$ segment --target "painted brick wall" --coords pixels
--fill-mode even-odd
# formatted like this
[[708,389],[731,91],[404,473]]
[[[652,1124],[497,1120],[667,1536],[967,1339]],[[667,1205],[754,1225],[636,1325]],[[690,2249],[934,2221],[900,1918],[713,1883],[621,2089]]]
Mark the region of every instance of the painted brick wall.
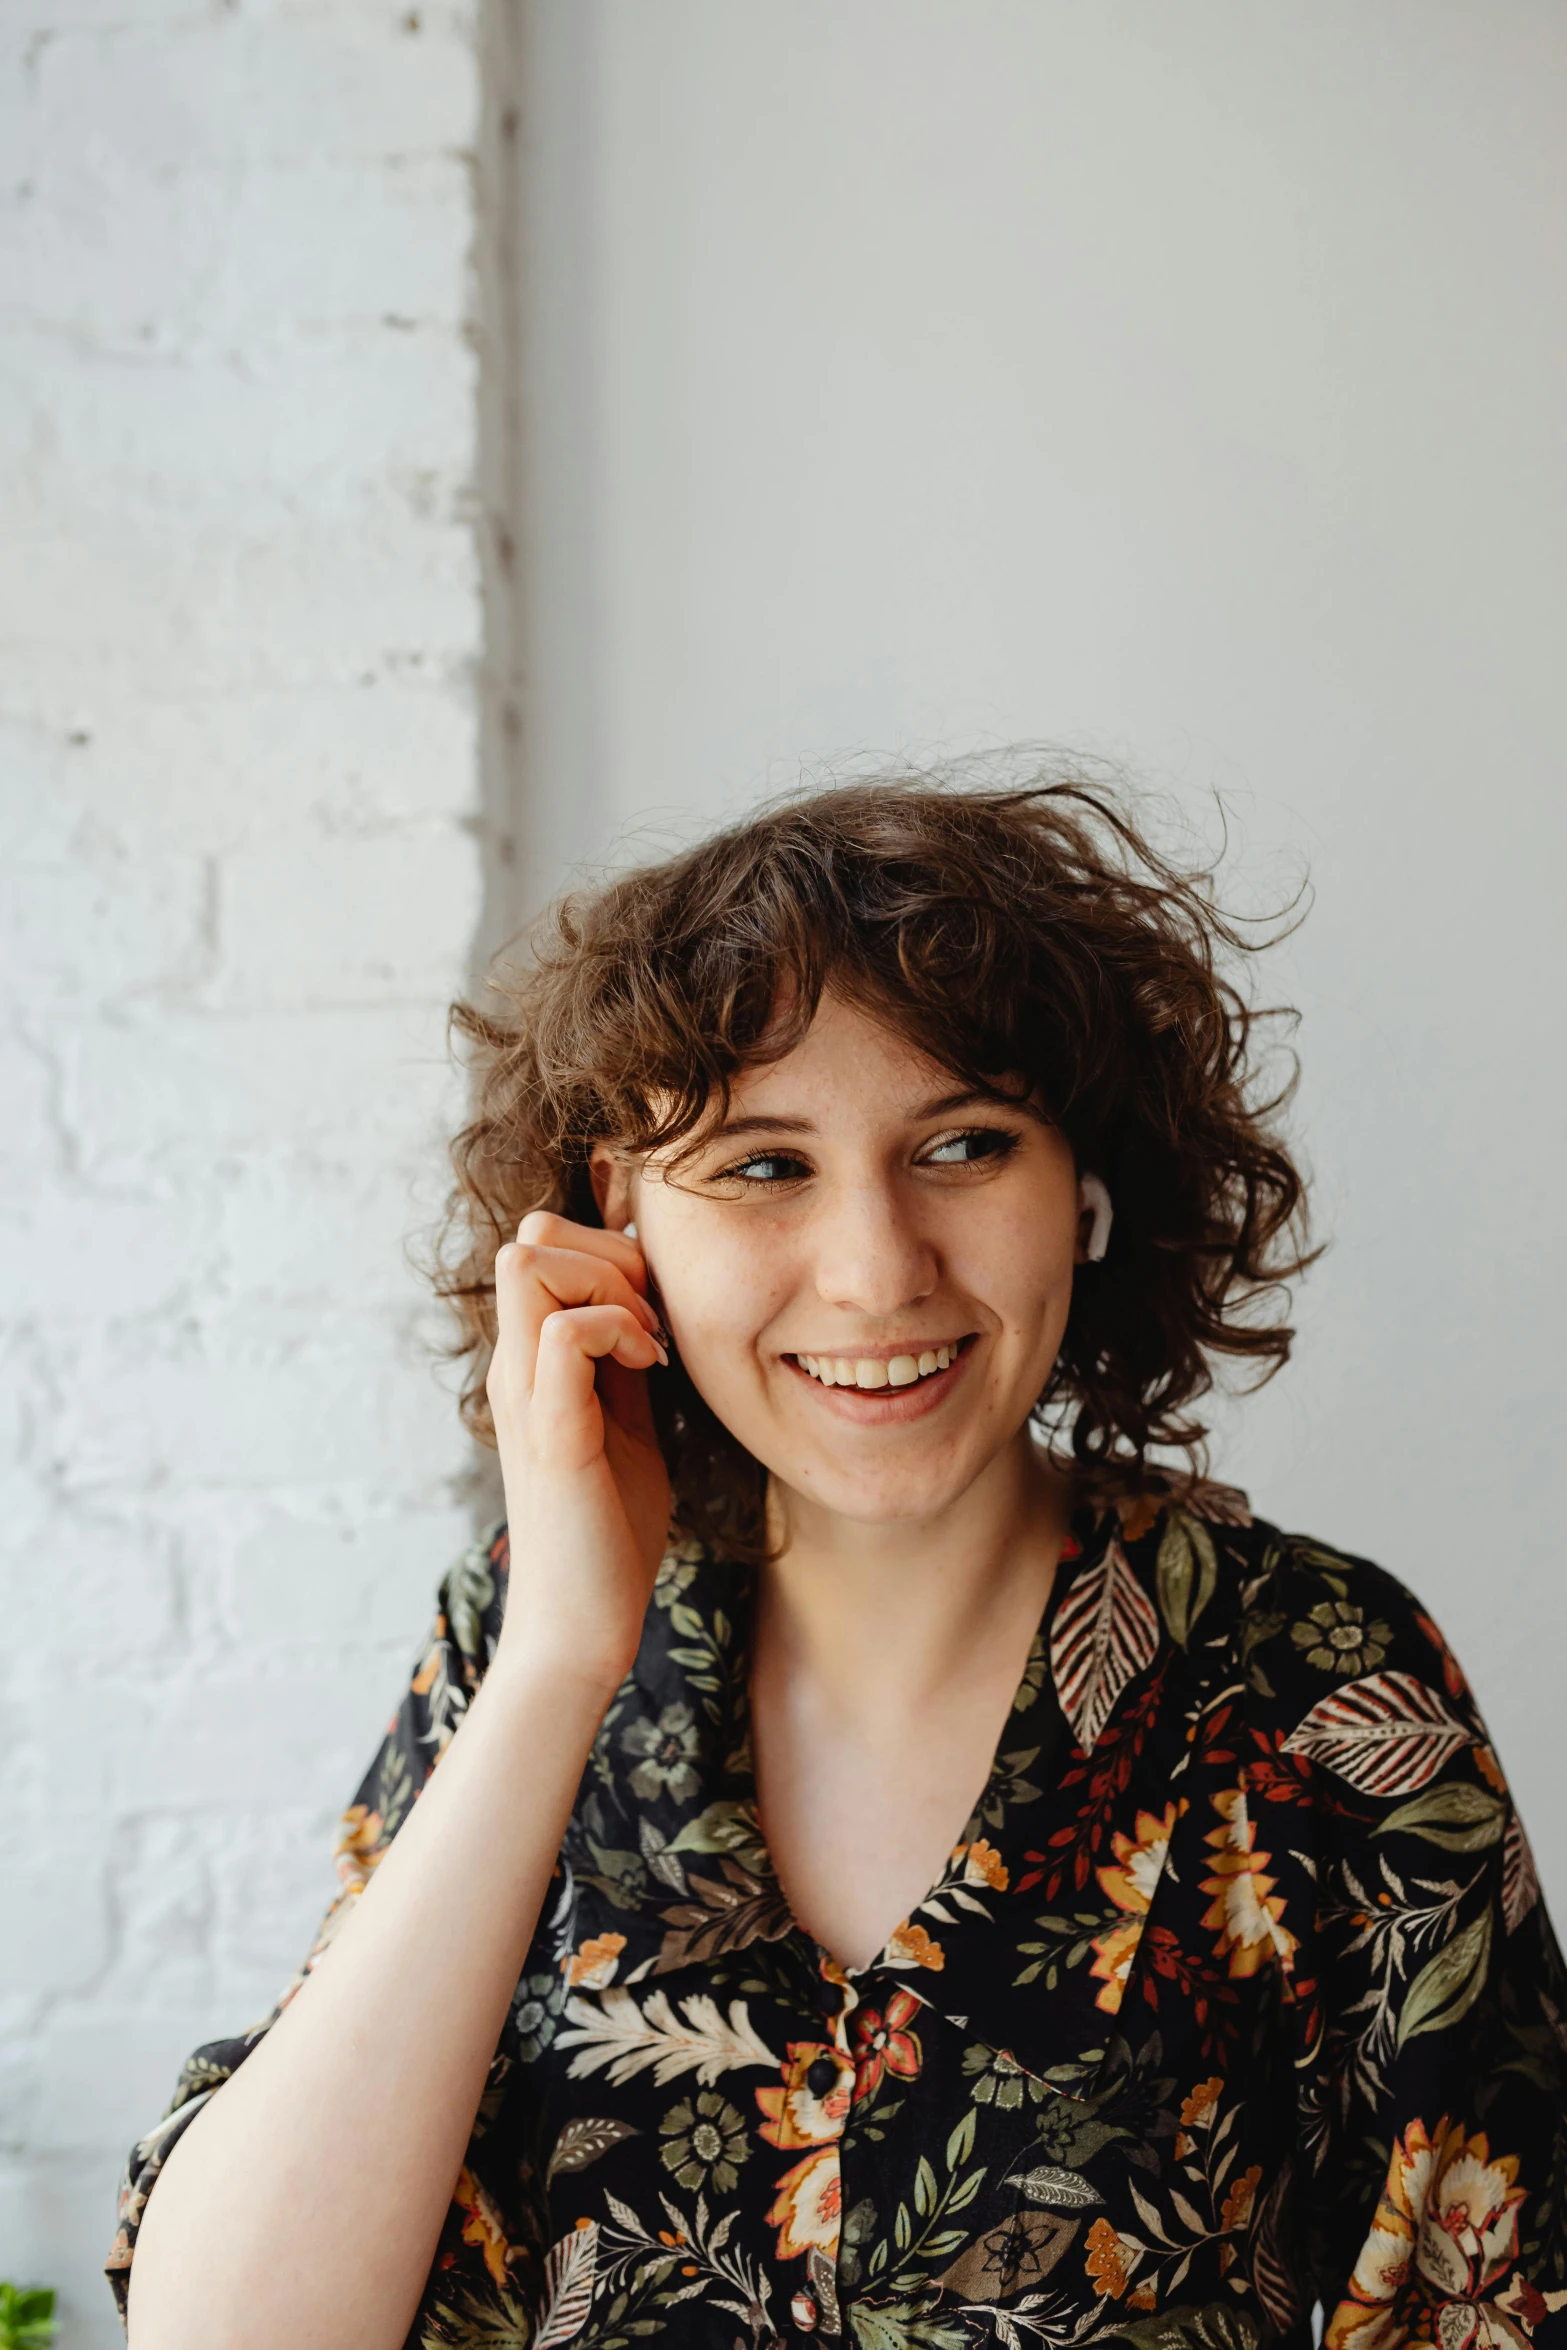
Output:
[[480,30],[473,9],[336,0],[15,0],[0,34],[0,321],[0,1550],[5,1636],[0,1653],[0,2273],[62,2286],[65,2350],[119,2338],[98,2268],[123,2146],[160,2111],[183,2048],[266,2008],[329,1892],[329,1823],[368,1757],[444,1561],[468,1530],[467,1451],[421,1345],[422,1299],[402,1242],[439,1193],[438,1133],[452,1106],[442,1023],[482,918],[483,550],[478,542],[475,253]]

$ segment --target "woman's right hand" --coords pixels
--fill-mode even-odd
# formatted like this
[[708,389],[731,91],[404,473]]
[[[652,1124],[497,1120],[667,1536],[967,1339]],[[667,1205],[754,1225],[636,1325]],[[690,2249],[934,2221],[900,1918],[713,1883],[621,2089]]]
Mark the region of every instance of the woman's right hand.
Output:
[[666,1360],[640,1246],[628,1237],[537,1210],[523,1219],[515,1241],[499,1250],[495,1265],[497,1339],[486,1383],[505,1488],[512,1562],[499,1657],[526,1654],[614,1691],[632,1663],[667,1534],[671,1491],[650,1408],[645,1374]]

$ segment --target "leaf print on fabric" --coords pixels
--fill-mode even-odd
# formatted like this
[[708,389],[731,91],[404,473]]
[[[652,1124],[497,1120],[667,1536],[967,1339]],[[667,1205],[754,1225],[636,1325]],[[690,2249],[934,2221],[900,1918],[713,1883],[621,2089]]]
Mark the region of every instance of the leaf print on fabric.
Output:
[[793,1923],[788,1904],[775,1878],[754,1876],[737,1860],[725,1855],[720,1861],[721,1877],[688,1876],[686,1891],[695,1898],[660,1912],[668,1928],[657,1958],[660,1972],[737,1951],[756,1941],[778,1940],[788,1933]]
[[1392,1671],[1369,1676],[1319,1700],[1283,1742],[1283,1749],[1331,1769],[1360,1792],[1375,1797],[1408,1796],[1425,1786],[1457,1751],[1476,1742],[1473,1732],[1456,1720],[1433,1690],[1407,1673]]
[[574,2117],[565,2123],[550,2154],[546,2172],[546,2184],[552,2183],[557,2175],[582,2171],[615,2145],[640,2134],[635,2126],[621,2120],[603,2117]]
[[1520,1817],[1515,1810],[1510,1810],[1504,1839],[1502,1901],[1504,1928],[1508,1936],[1514,1934],[1541,1899],[1541,1887],[1531,1848]]
[[543,2303],[531,2350],[555,2350],[574,2339],[585,2323],[593,2297],[598,2245],[598,2223],[588,2218],[553,2246],[545,2262]]
[[1156,1561],[1156,1582],[1160,1610],[1172,1640],[1185,1649],[1194,1626],[1211,1599],[1217,1583],[1218,1565],[1213,1539],[1202,1522],[1179,1511],[1170,1512]]
[[1508,1814],[1505,1802],[1487,1790],[1462,1781],[1435,1787],[1401,1805],[1372,1831],[1379,1836],[1397,1832],[1411,1833],[1442,1849],[1461,1852],[1486,1849],[1501,1839]]
[[1492,1932],[1492,1913],[1489,1907],[1467,1928],[1460,1932],[1423,1968],[1412,1984],[1399,2016],[1396,2045],[1401,2049],[1409,2040],[1421,2034],[1445,2029],[1460,2021],[1474,2003],[1484,1985],[1489,1958]]
[[[1035,1629],[1023,1701],[999,1721],[990,1774],[934,1888],[867,1966],[839,1967],[789,1915],[759,1827],[746,1695],[757,1591],[750,1568],[697,1551],[647,1610],[637,1663],[605,1713],[483,2090],[459,2185],[407,2338],[419,2350],[644,2350],[753,2350],[810,2336],[838,2350],[1252,2350],[1309,2340],[1313,2301],[1339,2312],[1337,2350],[1567,2350],[1567,1981],[1501,1771],[1457,1668],[1394,1577],[1274,1529],[1203,1519],[1217,1573],[1189,1529],[1172,1541],[1169,1496],[1077,1518],[1059,1585]],[[484,1672],[443,1618],[355,1795],[343,1854],[355,1879],[389,1845]],[[132,2155],[111,2262],[122,2307],[139,2224],[168,2149],[259,2043],[271,2020],[188,2061],[169,2120]],[[1053,1634],[1079,1571],[1092,1576],[1062,1673],[1095,1745],[1082,1751],[1057,1696]],[[485,1553],[498,1596],[465,1632],[491,1646],[504,1587],[504,1543]],[[849,1819],[840,1866],[867,1866],[871,1819]],[[1106,1694],[1144,1642],[1152,1615],[1153,1662]],[[1381,1790],[1371,1801],[1335,1767],[1341,1760]],[[1361,1634],[1388,1648],[1371,1668]]]
[[445,1610],[454,1640],[465,1656],[481,1661],[485,1655],[484,1614],[495,1598],[495,1584],[491,1569],[492,1537],[486,1536],[470,1547],[450,1570],[444,1589]]
[[1153,1660],[1158,1648],[1159,1618],[1119,1543],[1112,1539],[1100,1560],[1075,1578],[1059,1603],[1051,1638],[1051,1669],[1059,1703],[1084,1754],[1090,1753],[1128,1682]]
[[568,2028],[557,2034],[556,2047],[578,2049],[568,2069],[573,2078],[607,2069],[607,2079],[617,2085],[650,2068],[659,2086],[692,2070],[705,2086],[714,2086],[722,2072],[755,2064],[776,2071],[780,2062],[752,2028],[745,2000],[733,2001],[726,2021],[713,1997],[702,1993],[681,2001],[682,2022],[663,1991],[652,1992],[641,2009],[629,1989],[600,1992],[595,2001],[576,1995],[567,2002]]
[[1105,2199],[1082,2174],[1052,2165],[1042,2165],[1015,2177],[1011,2182],[1032,2202],[1065,2210],[1083,2209],[1101,2205]]

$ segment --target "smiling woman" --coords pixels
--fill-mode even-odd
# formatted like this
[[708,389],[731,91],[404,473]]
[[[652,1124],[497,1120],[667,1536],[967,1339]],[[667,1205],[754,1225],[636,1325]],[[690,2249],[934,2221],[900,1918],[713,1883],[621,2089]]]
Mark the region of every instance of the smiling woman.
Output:
[[1219,964],[1242,944],[1200,875],[1158,856],[1120,807],[1068,783],[990,794],[893,779],[802,799],[557,911],[527,967],[457,1015],[477,1065],[441,1284],[462,1315],[467,1413],[499,1453],[509,1512],[443,1584],[435,1631],[339,1839],[343,1890],[299,1979],[262,2028],[191,2058],[167,2120],[134,2150],[112,2270],[129,2303],[133,2346],[628,2345],[650,2334],[709,2350],[847,2333],[862,2350],[1137,2341],[1212,2350],[1308,2343],[1318,2303],[1332,2350],[1556,2344],[1567,2329],[1567,1982],[1500,1764],[1458,1666],[1418,1601],[1375,1565],[1274,1528],[1202,1474],[1198,1403],[1226,1353],[1267,1375],[1289,1352],[1281,1284],[1307,1264],[1302,1185],[1257,1077],[1255,1018]]

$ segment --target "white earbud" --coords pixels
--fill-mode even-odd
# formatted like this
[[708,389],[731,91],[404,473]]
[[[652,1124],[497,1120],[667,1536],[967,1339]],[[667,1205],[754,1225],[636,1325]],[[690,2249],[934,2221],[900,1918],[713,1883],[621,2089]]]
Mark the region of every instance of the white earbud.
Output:
[[638,1238],[637,1228],[634,1222],[628,1222],[623,1229],[624,1236],[634,1241]]
[[1085,1250],[1086,1260],[1097,1262],[1105,1257],[1113,1219],[1113,1207],[1107,1187],[1099,1175],[1088,1173],[1081,1177],[1078,1190],[1079,1209],[1091,1212],[1093,1219]]

